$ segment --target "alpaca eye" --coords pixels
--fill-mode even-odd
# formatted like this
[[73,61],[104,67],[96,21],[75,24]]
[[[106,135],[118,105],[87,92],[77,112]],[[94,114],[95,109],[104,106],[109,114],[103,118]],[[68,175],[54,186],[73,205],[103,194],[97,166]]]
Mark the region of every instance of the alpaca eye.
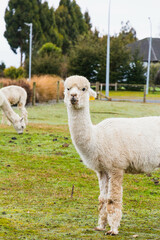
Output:
[[68,92],[70,89],[71,88],[67,88]]
[[86,89],[87,88],[83,88],[82,91],[85,91]]

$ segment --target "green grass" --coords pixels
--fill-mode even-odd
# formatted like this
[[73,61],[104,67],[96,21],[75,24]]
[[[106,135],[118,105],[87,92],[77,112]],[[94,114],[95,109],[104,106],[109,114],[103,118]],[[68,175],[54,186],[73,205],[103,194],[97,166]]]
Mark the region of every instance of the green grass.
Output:
[[[64,104],[43,105],[39,105],[34,107],[28,107],[29,117],[29,125],[23,135],[18,135],[13,128],[5,125],[1,125],[0,132],[0,208],[0,239],[8,240],[13,239],[39,240],[84,239],[93,240],[110,239],[119,240],[134,239],[132,235],[138,235],[137,239],[160,239],[160,209],[159,205],[160,193],[160,185],[155,185],[152,179],[160,177],[160,171],[153,172],[152,176],[141,175],[133,175],[125,174],[123,188],[124,188],[123,203],[123,217],[121,223],[119,236],[104,236],[104,232],[97,232],[92,229],[97,225],[98,217],[98,202],[99,190],[97,178],[95,173],[84,166],[72,144],[67,123],[67,113]],[[153,115],[160,115],[160,104],[123,103],[98,101],[91,101],[90,107],[92,122],[97,123],[107,117],[137,117]],[[71,199],[71,193],[74,184],[73,196]]]
[[[138,99],[142,101],[143,101],[144,93],[145,92],[139,91],[125,91],[121,90],[123,91],[111,91],[110,90],[109,95],[111,98],[115,98],[123,100],[128,99]],[[148,93],[150,94],[146,95],[146,99],[149,100],[160,100],[160,92],[158,91],[154,92],[150,92]],[[103,91],[103,94],[105,94],[105,91]]]

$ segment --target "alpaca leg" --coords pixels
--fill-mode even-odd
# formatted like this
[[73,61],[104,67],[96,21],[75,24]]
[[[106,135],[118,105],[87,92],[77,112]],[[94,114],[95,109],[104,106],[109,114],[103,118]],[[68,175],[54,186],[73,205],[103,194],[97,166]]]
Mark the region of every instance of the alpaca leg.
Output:
[[7,125],[9,126],[13,125],[12,124],[8,118],[7,120]]
[[28,113],[25,107],[20,105],[19,104],[19,108],[21,112],[21,116],[23,117],[26,124],[28,124]]
[[4,112],[2,110],[2,119],[1,123],[4,124],[5,124],[6,117]]
[[10,127],[11,123],[7,117],[6,116],[3,110],[2,112],[2,119],[1,123],[4,124],[5,124],[6,121],[8,126],[9,125]]
[[114,235],[118,234],[118,227],[120,226],[120,222],[122,215],[122,190],[123,174],[123,170],[115,169],[117,170],[113,170],[109,175],[110,178],[109,181],[108,197],[107,204],[107,210],[108,216],[107,214],[109,226],[111,227],[110,231],[109,231],[106,233],[110,235]]
[[108,174],[104,172],[101,172],[97,173],[98,177],[100,190],[99,203],[99,216],[98,225],[95,229],[95,230],[100,231],[105,230],[105,228],[107,224],[107,211],[106,207],[107,201],[108,187],[108,183],[109,177],[108,179]]
[[23,107],[22,111],[22,115],[24,118],[25,123],[28,124],[28,113],[25,107],[24,109]]

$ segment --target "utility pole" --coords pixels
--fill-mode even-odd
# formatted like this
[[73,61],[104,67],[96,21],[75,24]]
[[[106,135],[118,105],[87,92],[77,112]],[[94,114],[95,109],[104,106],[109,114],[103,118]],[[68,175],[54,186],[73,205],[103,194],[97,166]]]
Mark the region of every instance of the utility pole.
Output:
[[30,27],[30,38],[29,51],[29,82],[31,79],[31,64],[32,50],[32,23],[26,23],[24,24]]
[[108,31],[107,44],[107,48],[106,63],[106,97],[109,97],[109,80],[110,64],[110,10],[111,0],[109,0],[108,9]]
[[148,60],[147,73],[146,88],[146,94],[148,94],[149,84],[150,67],[151,55],[152,41],[152,25],[150,17],[148,18],[150,22],[150,36],[149,45],[148,56]]

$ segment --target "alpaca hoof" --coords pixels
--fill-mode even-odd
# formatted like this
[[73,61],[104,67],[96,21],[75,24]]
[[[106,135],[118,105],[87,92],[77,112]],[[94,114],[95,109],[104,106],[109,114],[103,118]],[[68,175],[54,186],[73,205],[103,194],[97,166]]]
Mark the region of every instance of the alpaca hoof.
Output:
[[95,227],[94,230],[97,231],[105,231],[107,229],[100,227]]
[[105,235],[109,235],[113,236],[118,234],[118,231],[114,231],[110,230],[111,231],[107,231],[105,234]]

